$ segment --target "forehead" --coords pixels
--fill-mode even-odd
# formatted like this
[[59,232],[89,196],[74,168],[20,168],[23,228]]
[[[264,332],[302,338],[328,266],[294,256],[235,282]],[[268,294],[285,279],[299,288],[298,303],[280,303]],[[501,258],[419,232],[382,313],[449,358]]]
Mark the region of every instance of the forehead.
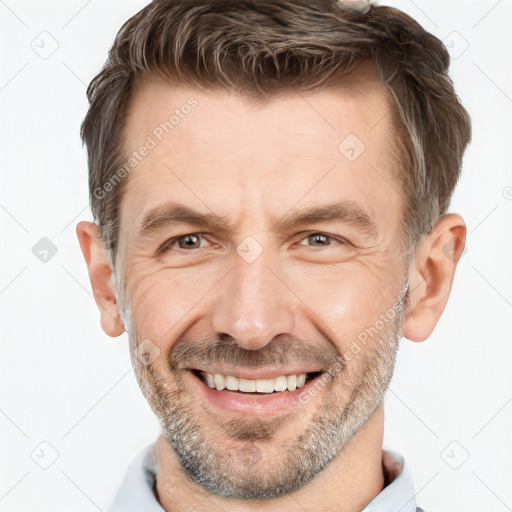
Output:
[[[210,210],[223,216],[240,215],[249,211],[258,215],[261,222],[270,222],[296,206],[307,206],[344,200],[361,204],[370,216],[379,217],[378,222],[395,226],[402,200],[393,170],[395,165],[390,149],[393,133],[386,88],[371,76],[363,75],[357,87],[353,80],[351,86],[308,93],[291,92],[263,101],[219,90],[206,91],[181,85],[172,85],[162,79],[152,78],[138,81],[134,86],[126,119],[126,139],[129,152],[139,152],[137,164],[131,170],[121,206],[121,225],[138,226],[146,211],[173,200],[179,200],[204,211]],[[140,148],[149,147],[142,158]]]

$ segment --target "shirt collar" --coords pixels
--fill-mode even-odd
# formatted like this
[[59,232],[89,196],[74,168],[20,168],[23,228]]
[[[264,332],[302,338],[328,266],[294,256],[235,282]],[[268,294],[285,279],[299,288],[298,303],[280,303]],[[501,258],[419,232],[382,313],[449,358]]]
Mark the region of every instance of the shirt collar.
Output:
[[156,485],[157,463],[155,449],[155,443],[151,443],[138,452],[130,464],[122,483],[112,503],[106,512],[166,512],[159,503],[156,497]]
[[[165,512],[157,500],[156,495],[156,483],[157,465],[155,449],[155,443],[151,443],[139,451],[131,463],[112,503],[106,512]],[[385,486],[381,493],[361,512],[414,512],[421,510],[416,508],[415,494],[409,468],[401,455],[391,451],[383,450],[382,462],[385,479]]]
[[385,487],[380,493],[362,512],[415,512],[418,510],[416,506],[415,494],[409,468],[402,456],[397,453],[387,450],[383,450],[382,462],[385,479]]

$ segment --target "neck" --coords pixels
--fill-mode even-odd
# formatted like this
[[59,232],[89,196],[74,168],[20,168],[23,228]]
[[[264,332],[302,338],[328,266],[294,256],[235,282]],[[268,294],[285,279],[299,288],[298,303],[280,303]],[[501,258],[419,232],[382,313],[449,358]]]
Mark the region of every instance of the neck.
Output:
[[318,512],[356,512],[361,510],[373,500],[381,491],[384,485],[384,476],[382,470],[382,449],[384,422],[384,410],[382,402],[344,449],[334,457],[324,470],[315,478],[298,490],[279,498],[260,500],[238,500],[215,496],[187,476],[182,468],[172,448],[161,433],[156,443],[157,467],[157,496],[162,507],[168,512],[183,510],[193,510],[197,512],[210,511],[249,512],[253,511],[264,512],[283,510],[291,512],[307,510],[314,510]]

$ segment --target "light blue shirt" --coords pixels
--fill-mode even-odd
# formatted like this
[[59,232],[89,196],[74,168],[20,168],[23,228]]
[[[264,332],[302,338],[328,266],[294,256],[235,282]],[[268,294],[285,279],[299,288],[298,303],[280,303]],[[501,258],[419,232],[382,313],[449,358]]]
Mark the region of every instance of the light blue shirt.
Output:
[[[159,503],[155,495],[157,464],[155,450],[155,443],[151,443],[138,452],[130,465],[119,489],[112,503],[106,512],[166,512]],[[400,455],[391,451],[383,450],[383,466],[386,480],[388,484],[374,500],[364,508],[363,512],[424,512],[416,506],[415,495],[408,466]]]

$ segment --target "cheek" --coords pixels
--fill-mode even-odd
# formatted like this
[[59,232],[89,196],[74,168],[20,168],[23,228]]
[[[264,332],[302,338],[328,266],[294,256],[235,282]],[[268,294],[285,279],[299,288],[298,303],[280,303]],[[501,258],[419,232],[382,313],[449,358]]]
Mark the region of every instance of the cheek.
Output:
[[128,287],[128,295],[130,299],[132,325],[135,330],[138,339],[148,338],[158,345],[161,350],[168,349],[169,341],[176,338],[190,322],[191,318],[203,307],[208,293],[218,282],[217,276],[203,273],[189,269],[154,269],[138,267],[136,271],[132,272],[131,281]]
[[301,278],[296,280],[297,284],[297,294],[309,310],[313,311],[316,315],[308,315],[323,329],[328,328],[327,334],[336,345],[339,351],[343,352],[360,333],[373,326],[379,318],[379,315],[383,315],[391,308],[396,297],[396,290],[399,286],[399,278],[396,270],[384,265],[363,265],[359,263],[333,268],[324,268],[315,272],[303,273]]

